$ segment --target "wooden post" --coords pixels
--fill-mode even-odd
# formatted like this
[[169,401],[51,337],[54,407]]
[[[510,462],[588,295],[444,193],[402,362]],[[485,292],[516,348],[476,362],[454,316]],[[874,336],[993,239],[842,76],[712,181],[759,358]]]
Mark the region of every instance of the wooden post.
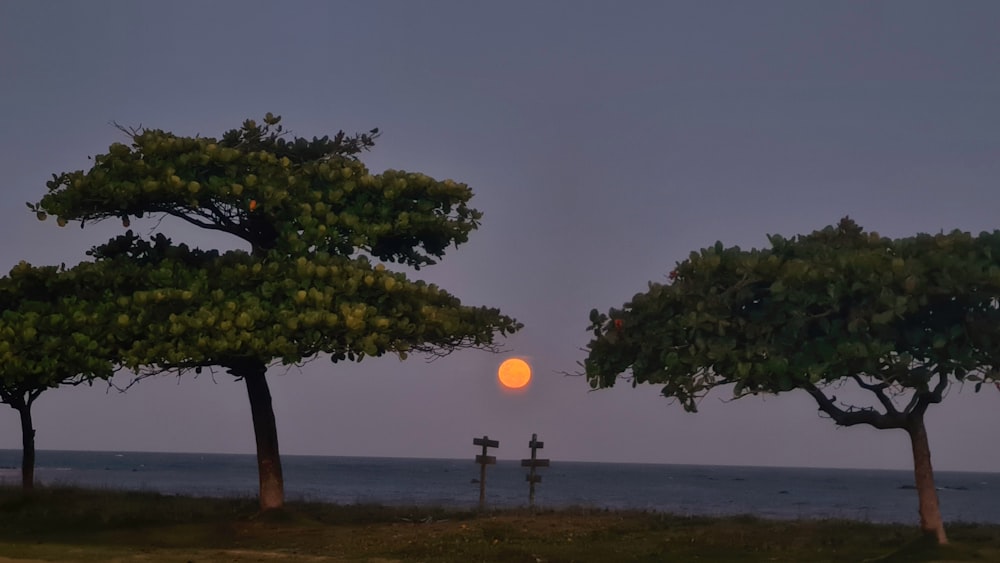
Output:
[[534,507],[535,484],[542,481],[542,475],[536,475],[536,468],[541,467],[550,467],[550,459],[536,459],[537,450],[544,447],[544,443],[537,440],[537,434],[532,434],[532,438],[529,444],[531,451],[531,459],[521,459],[521,467],[529,467],[529,472],[525,479],[529,482],[529,506]]
[[479,484],[480,484],[479,509],[482,510],[485,508],[485,494],[486,472],[486,465],[496,464],[496,457],[487,455],[487,448],[492,447],[499,448],[499,440],[491,440],[485,435],[481,438],[474,438],[473,445],[482,446],[482,454],[475,457],[475,462],[481,465]]

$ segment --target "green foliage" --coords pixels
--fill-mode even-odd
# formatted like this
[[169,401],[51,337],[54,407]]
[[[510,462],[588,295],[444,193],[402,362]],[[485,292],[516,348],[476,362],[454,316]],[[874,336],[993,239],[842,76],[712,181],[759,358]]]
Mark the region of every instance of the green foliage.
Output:
[[22,433],[22,485],[27,491],[33,488],[35,437],[31,414],[32,405],[46,390],[63,385],[74,385],[111,378],[127,345],[133,341],[132,334],[115,328],[111,321],[117,306],[115,296],[132,290],[131,279],[117,272],[114,260],[101,263],[83,263],[67,270],[64,266],[34,267],[22,261],[12,269],[9,275],[0,279],[0,401],[18,411]]
[[114,306],[110,296],[109,272],[101,265],[85,263],[70,269],[55,266],[37,267],[21,262],[12,269],[9,275],[0,279],[0,386],[4,402],[9,402],[12,396],[46,389],[70,382],[111,377],[120,344],[118,336],[106,329],[106,321]]
[[330,353],[334,361],[416,350],[443,353],[461,347],[491,346],[495,334],[507,335],[521,326],[495,309],[463,306],[458,299],[434,285],[412,280],[368,259],[400,262],[416,268],[435,262],[450,244],[464,243],[482,214],[466,205],[473,192],[466,186],[449,180],[438,181],[421,174],[390,171],[373,176],[355,156],[372,146],[378,130],[365,135],[286,139],[279,118],[268,113],[262,126],[250,120],[219,138],[179,136],[159,130],[128,130],[132,145],[114,144],[87,170],[55,175],[46,197],[29,207],[43,218],[53,214],[62,225],[68,220],[95,221],[117,216],[128,226],[130,217],[165,213],[205,228],[231,233],[250,243],[251,252],[215,252],[176,246],[161,235],[146,243],[129,231],[90,252],[100,262],[114,261],[120,276],[136,289],[117,294],[113,327],[130,334],[131,344],[119,360],[134,370],[151,363],[165,368],[231,364],[235,361],[295,363],[321,352]]
[[363,257],[352,258],[320,252],[290,260],[273,253],[260,257],[241,251],[220,252],[192,250],[183,245],[175,246],[160,234],[150,242],[139,240],[130,232],[91,252],[100,262],[116,261],[115,271],[141,289],[118,296],[115,323],[119,330],[132,330],[131,345],[122,352],[122,364],[135,369],[147,364],[181,367],[226,364],[234,359],[251,360],[265,364],[276,358],[289,365],[320,353],[330,353],[333,360],[357,360],[394,351],[404,357],[409,350],[430,351],[491,344],[494,332],[509,334],[521,326],[495,309],[463,306],[459,300],[433,284],[411,280]]
[[449,245],[464,243],[481,218],[480,212],[467,206],[473,192],[466,185],[447,180],[439,181],[422,174],[390,170],[374,175],[354,156],[373,145],[377,130],[365,135],[315,138],[284,138],[279,118],[268,114],[262,126],[251,120],[220,137],[183,137],[159,130],[127,130],[132,144],[113,143],[106,154],[96,155],[92,169],[53,175],[48,194],[35,204],[27,204],[42,219],[53,214],[61,226],[72,220],[93,221],[117,217],[128,227],[131,218],[160,213],[175,216],[201,227],[223,231],[248,241],[255,251],[273,249],[295,257],[314,250],[348,257],[360,249],[381,260],[399,262],[418,268],[439,259]]
[[202,227],[228,232],[249,242],[253,253],[193,250],[159,235],[147,243],[129,232],[89,252],[104,269],[115,274],[97,283],[112,300],[111,309],[98,312],[107,329],[106,357],[135,371],[151,365],[166,369],[231,364],[244,361],[297,363],[318,353],[329,353],[334,361],[395,353],[403,357],[411,350],[445,353],[458,347],[491,345],[495,334],[508,335],[521,326],[495,309],[463,306],[458,299],[439,288],[372,264],[365,254],[419,268],[442,256],[447,245],[463,243],[482,215],[466,205],[472,194],[466,185],[393,170],[373,176],[355,156],[373,145],[377,130],[365,135],[285,140],[279,118],[268,114],[261,126],[251,120],[220,138],[182,137],[157,130],[130,130],[131,146],[116,143],[95,159],[92,169],[55,175],[40,203],[28,205],[42,219],[54,214],[61,225],[70,220],[95,221],[118,216],[127,227],[131,216],[170,214]]
[[695,411],[698,398],[717,385],[734,384],[736,395],[785,392],[794,389],[808,389],[851,377],[881,393],[912,391],[927,393],[936,377],[978,383],[991,377],[1000,357],[1000,264],[1000,231],[974,236],[960,231],[891,240],[863,230],[846,218],[837,226],[790,239],[771,235],[771,248],[746,250],[717,243],[678,263],[669,283],[653,283],[620,309],[611,309],[607,315],[592,310],[590,318],[593,333],[584,367],[592,387],[611,387],[622,373],[630,375],[633,383],[663,384],[663,395],[679,399],[687,410]]

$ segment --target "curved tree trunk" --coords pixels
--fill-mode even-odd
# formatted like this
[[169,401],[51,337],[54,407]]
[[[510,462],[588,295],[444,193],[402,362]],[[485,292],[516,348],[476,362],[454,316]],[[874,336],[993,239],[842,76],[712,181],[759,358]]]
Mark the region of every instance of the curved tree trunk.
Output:
[[22,435],[22,462],[21,466],[22,480],[22,487],[24,491],[29,491],[33,490],[34,480],[35,456],[35,431],[33,427],[30,409],[31,407],[30,403],[23,403],[13,407],[19,411]]
[[911,415],[909,423],[906,429],[910,437],[914,461],[915,485],[918,493],[920,522],[921,531],[926,535],[935,537],[939,544],[947,544],[947,539],[940,511],[931,462],[931,457],[927,435],[922,415]]
[[273,413],[272,402],[266,378],[266,365],[254,362],[230,367],[230,373],[244,379],[247,388],[256,440],[257,456],[259,476],[259,498],[261,511],[283,508],[284,503],[283,480],[275,418]]

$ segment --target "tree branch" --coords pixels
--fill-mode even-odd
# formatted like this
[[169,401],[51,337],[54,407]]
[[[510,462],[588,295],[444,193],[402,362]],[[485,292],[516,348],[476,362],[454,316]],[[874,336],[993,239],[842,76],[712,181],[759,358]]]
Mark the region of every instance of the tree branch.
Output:
[[846,427],[855,425],[866,424],[878,429],[905,428],[906,416],[899,413],[880,413],[872,409],[864,409],[847,411],[840,408],[834,403],[837,397],[828,397],[814,385],[809,384],[803,388],[816,400],[820,410],[829,416],[837,425]]
[[235,229],[240,227],[241,225],[233,221],[233,214],[226,213],[212,201],[208,201],[203,203],[202,209],[209,211],[204,216],[209,219],[213,218],[224,225]]
[[886,410],[887,414],[891,415],[900,414],[893,402],[885,393],[885,389],[889,387],[888,383],[882,382],[877,384],[867,383],[858,374],[852,374],[851,377],[860,387],[873,393]]
[[922,416],[930,404],[940,403],[943,399],[943,394],[948,385],[948,379],[946,373],[938,373],[938,381],[933,390],[918,392],[911,401],[913,407],[911,412],[918,416]]
[[27,392],[26,401],[25,400],[26,405],[30,407],[33,403],[41,394],[41,393],[47,389],[47,388],[38,388],[31,390]]
[[460,349],[479,349],[494,354],[504,353],[509,351],[498,344],[490,343],[476,343],[473,338],[464,338],[443,345],[421,344],[411,346],[410,350],[424,355],[428,363],[430,363],[450,355]]
[[906,406],[903,410],[904,413],[908,413],[913,412],[920,400],[921,396],[921,392],[916,392],[912,397]]
[[201,228],[219,231],[227,233],[252,243],[247,237],[246,233],[239,230],[237,225],[229,221],[227,225],[220,225],[216,223],[208,221],[201,221],[190,215],[174,210],[162,210],[167,214],[176,217]]
[[935,388],[932,392],[932,397],[930,402],[935,403],[940,403],[943,399],[943,394],[947,387],[948,383],[947,375],[943,373],[939,373],[939,380]]

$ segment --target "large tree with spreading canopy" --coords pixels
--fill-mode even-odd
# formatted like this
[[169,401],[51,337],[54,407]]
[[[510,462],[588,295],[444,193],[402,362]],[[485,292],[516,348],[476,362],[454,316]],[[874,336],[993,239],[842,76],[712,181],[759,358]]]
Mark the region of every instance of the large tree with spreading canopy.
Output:
[[[973,236],[962,232],[891,239],[867,232],[847,218],[836,226],[793,238],[770,235],[771,248],[747,250],[715,244],[678,263],[666,283],[650,283],[649,289],[607,314],[591,311],[592,338],[584,364],[588,381],[595,388],[611,387],[623,376],[632,382],[662,385],[662,395],[678,400],[687,411],[696,411],[699,400],[714,387],[731,386],[736,397],[801,390],[813,397],[821,413],[840,426],[868,425],[878,429],[901,429],[911,438],[921,530],[943,544],[947,542],[936,493],[924,417],[929,406],[942,401],[951,384],[980,386],[994,377],[1000,356],[1000,231]],[[849,384],[870,395],[871,402],[845,405],[838,397]]]
[[95,157],[92,169],[55,175],[40,203],[28,205],[43,219],[53,214],[59,223],[119,218],[127,227],[133,217],[168,215],[202,228],[225,232],[245,240],[249,249],[223,252],[187,248],[160,235],[147,242],[128,232],[91,251],[97,260],[126,261],[145,289],[121,297],[120,325],[143,327],[122,363],[130,367],[145,366],[155,372],[219,366],[246,383],[256,437],[262,510],[283,506],[283,486],[276,427],[265,371],[272,362],[297,363],[323,352],[336,361],[395,353],[404,358],[411,350],[441,355],[465,347],[493,348],[496,335],[509,335],[521,325],[492,308],[466,306],[444,290],[387,268],[385,263],[399,263],[416,269],[436,262],[449,246],[464,243],[482,215],[467,205],[472,193],[468,186],[448,180],[439,181],[422,174],[392,171],[372,175],[356,156],[372,145],[376,132],[350,137],[286,138],[277,117],[267,115],[262,126],[250,120],[219,138],[179,136],[155,129],[126,130],[132,143],[111,145],[108,153]]

